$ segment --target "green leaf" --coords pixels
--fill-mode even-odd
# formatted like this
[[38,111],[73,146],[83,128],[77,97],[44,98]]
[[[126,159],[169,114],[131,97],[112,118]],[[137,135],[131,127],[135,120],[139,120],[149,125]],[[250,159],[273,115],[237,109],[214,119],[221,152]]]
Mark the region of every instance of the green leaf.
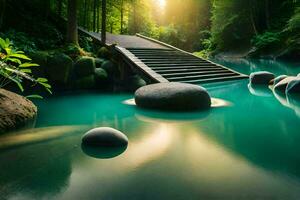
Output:
[[3,50],[6,46],[5,44],[6,44],[5,40],[3,40],[0,36],[0,46]]
[[27,73],[32,73],[32,70],[30,69],[20,69],[20,72]]
[[9,57],[11,57],[18,58],[26,60],[32,60],[30,58],[25,55],[21,54],[14,53],[6,55]]
[[43,82],[39,82],[39,84],[43,85],[45,88],[49,88],[50,90],[51,86],[51,85],[48,84]]
[[20,65],[21,63],[21,61],[20,60],[16,58],[12,58],[6,57],[5,61],[6,60],[7,61],[11,61],[12,62]]
[[11,76],[7,76],[7,78],[17,84],[17,85],[21,91],[22,93],[24,90],[24,89],[20,81],[20,80],[17,79]]
[[29,95],[25,97],[27,98],[30,98],[43,99],[43,97],[39,95],[35,95],[37,94],[33,95]]
[[44,83],[49,81],[45,78],[37,78],[37,82],[41,82]]
[[32,63],[22,63],[24,64],[20,64],[19,67],[22,68],[31,67],[40,66],[38,64]]
[[48,88],[46,88],[47,91],[51,94],[52,94],[52,91]]

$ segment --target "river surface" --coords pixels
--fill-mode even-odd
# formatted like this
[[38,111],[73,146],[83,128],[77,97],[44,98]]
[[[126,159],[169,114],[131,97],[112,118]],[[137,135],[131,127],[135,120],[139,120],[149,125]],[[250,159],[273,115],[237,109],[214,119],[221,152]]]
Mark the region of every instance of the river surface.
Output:
[[[300,199],[300,102],[297,97],[287,97],[273,93],[268,87],[253,88],[248,86],[248,80],[240,80],[230,82],[204,85],[212,97],[223,100],[214,100],[214,106],[210,111],[189,113],[170,113],[141,110],[130,104],[133,94],[74,93],[55,96],[48,99],[35,101],[39,108],[39,114],[34,127],[21,131],[0,136],[0,199],[40,199],[79,200],[98,199],[111,200],[140,199],[146,200],[161,199],[189,199],[222,200],[233,199],[242,200],[265,199],[296,200]],[[128,148],[118,149],[87,149],[81,146],[81,137],[87,130],[101,126],[108,126],[123,131],[129,138]],[[258,60],[214,60],[245,74],[255,71],[266,70],[279,74],[297,75],[300,71],[300,63],[292,63]]]

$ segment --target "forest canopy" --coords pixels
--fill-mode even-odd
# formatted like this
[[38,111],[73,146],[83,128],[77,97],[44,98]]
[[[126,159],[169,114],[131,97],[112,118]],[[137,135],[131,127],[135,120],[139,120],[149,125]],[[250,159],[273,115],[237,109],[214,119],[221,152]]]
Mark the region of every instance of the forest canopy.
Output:
[[[300,31],[299,33],[300,21],[300,11],[299,0],[183,0],[106,0],[106,30],[111,33],[118,34],[132,34],[140,33],[160,40],[192,52],[201,51],[200,55],[204,55],[226,51],[239,52],[244,52],[248,55],[254,56],[274,54],[284,57],[287,56],[299,57]],[[3,32],[4,28],[8,29],[13,20],[5,20],[4,15],[8,2],[11,2],[15,4],[12,9],[18,10],[26,8],[25,4],[33,5],[41,14],[48,18],[54,14],[63,19],[67,19],[68,0],[26,0],[22,1],[22,7],[19,0],[1,0],[1,5],[0,26]],[[102,0],[77,0],[77,9],[78,25],[90,31],[101,32],[102,10]]]

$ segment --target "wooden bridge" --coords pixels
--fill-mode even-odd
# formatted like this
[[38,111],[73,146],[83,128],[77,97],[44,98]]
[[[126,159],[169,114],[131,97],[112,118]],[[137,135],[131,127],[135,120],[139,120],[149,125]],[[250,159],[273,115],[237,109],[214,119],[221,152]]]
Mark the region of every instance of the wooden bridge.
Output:
[[[162,42],[137,34],[136,36],[120,35],[107,34],[107,45],[116,44],[115,49],[122,57],[124,61],[128,64],[139,74],[143,77],[153,82],[178,82],[198,84],[221,81],[227,81],[248,78],[248,76],[207,60],[198,57],[192,54]],[[98,33],[88,32],[82,29],[80,30],[96,40],[101,41],[101,35]]]

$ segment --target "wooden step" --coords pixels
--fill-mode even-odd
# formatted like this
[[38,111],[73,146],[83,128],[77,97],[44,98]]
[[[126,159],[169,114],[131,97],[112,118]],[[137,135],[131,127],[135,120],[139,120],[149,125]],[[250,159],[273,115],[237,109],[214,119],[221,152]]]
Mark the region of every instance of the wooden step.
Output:
[[188,61],[184,60],[186,61],[176,60],[168,60],[164,61],[143,61],[145,64],[150,65],[157,65],[155,64],[159,65],[178,64],[185,64],[186,66],[193,65],[197,65],[206,64],[215,65],[212,63],[208,62],[194,61],[192,60]]
[[167,70],[182,69],[195,69],[199,70],[214,69],[222,69],[222,68],[215,66],[194,66],[196,67],[192,66],[187,67],[185,66],[181,66],[177,67],[151,67],[152,70],[156,71],[163,70]]
[[187,72],[205,72],[216,71],[216,72],[225,70],[229,71],[227,69],[214,67],[205,67],[201,68],[192,68],[176,69],[162,69],[156,70],[158,69],[152,69],[156,72],[162,74],[174,73]]
[[222,77],[233,76],[237,74],[233,72],[226,72],[224,73],[216,74],[200,75],[185,76],[181,76],[169,78],[167,78],[167,80],[172,81],[183,81],[187,80],[204,79],[213,78]]
[[168,78],[183,76],[186,76],[201,75],[218,74],[220,74],[228,72],[228,70],[224,69],[224,70],[215,71],[217,70],[208,71],[204,71],[188,72],[184,72],[168,73],[160,73],[163,77]]
[[193,66],[218,66],[211,63],[205,62],[200,63],[202,62],[197,62],[199,63],[157,63],[151,64],[153,63],[147,64],[149,67],[171,67],[184,66],[188,67]]
[[[195,59],[195,58],[188,55],[134,55],[137,57],[141,59],[174,59],[178,58],[191,59]],[[198,58],[197,60],[199,60]]]
[[228,81],[232,80],[236,80],[245,79],[249,77],[241,75],[240,74],[236,74],[236,75],[225,77],[210,78],[202,79],[188,80],[184,81],[180,81],[178,82],[186,83],[197,84],[201,84],[213,82]]
[[140,60],[146,63],[154,63],[152,62],[159,63],[168,63],[173,62],[171,63],[177,62],[181,62],[179,63],[186,62],[199,62],[199,60],[198,59],[186,58],[181,58],[175,57],[177,58],[151,58],[149,59],[139,58]]

